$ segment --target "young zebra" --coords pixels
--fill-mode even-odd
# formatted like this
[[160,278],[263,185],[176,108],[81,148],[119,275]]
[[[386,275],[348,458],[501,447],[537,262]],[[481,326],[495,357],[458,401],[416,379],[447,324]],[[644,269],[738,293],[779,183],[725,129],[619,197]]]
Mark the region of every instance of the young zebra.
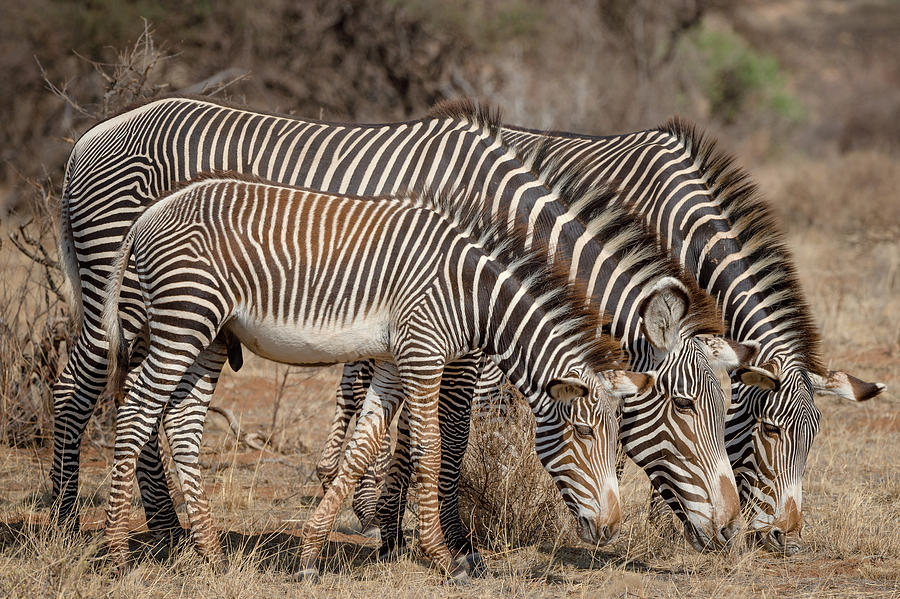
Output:
[[600,319],[587,308],[584,294],[568,284],[566,271],[547,264],[547,250],[540,247],[505,266],[500,260],[509,249],[523,246],[522,233],[498,235],[503,228],[475,203],[410,197],[378,200],[325,194],[259,182],[216,177],[193,182],[153,204],[132,226],[118,253],[103,317],[110,341],[110,387],[120,394],[128,368],[128,340],[120,320],[119,294],[131,259],[146,309],[149,348],[136,380],[118,410],[114,464],[106,532],[110,552],[118,561],[126,558],[128,513],[137,456],[162,418],[184,493],[192,529],[200,551],[220,564],[221,551],[211,526],[197,459],[208,397],[172,396],[181,382],[196,375],[196,364],[217,375],[225,359],[225,335],[231,335],[260,356],[292,364],[326,364],[368,357],[375,360],[373,379],[340,472],[305,527],[298,578],[317,578],[316,560],[338,508],[352,485],[374,458],[388,422],[405,396],[420,488],[420,540],[425,553],[457,580],[468,578],[465,568],[455,565],[443,540],[438,515],[437,474],[441,459],[436,399],[445,363],[479,348],[497,357],[499,367],[528,399],[537,422],[536,450],[576,519],[583,540],[603,544],[616,535],[621,515],[614,467],[615,423],[609,394],[636,393],[652,383],[652,376],[613,370],[621,354],[614,339],[597,335]]

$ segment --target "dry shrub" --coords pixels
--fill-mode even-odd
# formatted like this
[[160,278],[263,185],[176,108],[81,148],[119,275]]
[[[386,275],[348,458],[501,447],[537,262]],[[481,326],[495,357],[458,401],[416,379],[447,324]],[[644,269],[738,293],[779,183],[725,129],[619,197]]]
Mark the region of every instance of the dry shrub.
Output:
[[32,203],[38,212],[30,221],[20,225],[4,239],[0,238],[0,249],[5,280],[0,289],[0,380],[0,441],[12,446],[41,445],[50,437],[52,425],[52,386],[57,376],[59,364],[73,332],[60,288],[62,277],[54,256],[55,241],[50,213],[56,211],[53,198],[44,186],[34,182],[33,188],[36,198]]
[[[44,183],[20,176],[19,213],[9,219],[28,217],[24,222],[2,223],[5,238],[0,238],[0,266],[6,279],[0,289],[0,404],[0,441],[13,446],[43,445],[52,435],[52,388],[63,360],[72,344],[75,332],[62,291],[64,279],[56,254],[56,220],[59,210],[57,187],[49,178]],[[51,91],[63,99],[71,110],[98,120],[117,112],[130,103],[157,95],[165,87],[153,82],[152,73],[165,57],[153,41],[151,29],[146,27],[132,47],[118,53],[118,61],[108,64],[88,61],[103,83],[94,92],[99,101],[91,104],[83,103],[70,94],[67,85],[45,81]],[[101,405],[100,413],[106,426],[112,425],[111,405]]]
[[514,395],[515,399],[508,402],[509,410],[504,417],[496,407],[484,413],[473,415],[469,446],[463,461],[460,485],[460,508],[463,520],[469,524],[477,537],[496,549],[526,545],[543,541],[571,537],[571,518],[562,501],[558,490],[537,457],[534,440],[535,424],[531,411],[519,395],[510,391],[507,396]]

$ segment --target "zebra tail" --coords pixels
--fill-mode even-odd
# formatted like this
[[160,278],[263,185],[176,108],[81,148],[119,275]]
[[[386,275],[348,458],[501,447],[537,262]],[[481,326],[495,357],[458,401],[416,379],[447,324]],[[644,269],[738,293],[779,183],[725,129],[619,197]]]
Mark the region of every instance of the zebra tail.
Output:
[[69,208],[71,187],[70,183],[76,160],[77,147],[71,152],[66,168],[60,204],[60,216],[58,242],[58,252],[61,269],[65,280],[64,291],[67,297],[67,302],[70,308],[77,327],[81,328],[83,317],[82,290],[80,276],[71,223],[71,217]]
[[119,312],[119,304],[121,289],[128,266],[135,235],[135,227],[131,227],[117,253],[114,268],[107,283],[106,294],[107,298],[104,305],[103,316],[103,324],[106,331],[109,345],[108,350],[108,364],[106,393],[111,394],[119,404],[124,396],[123,390],[128,373],[128,367],[130,359],[128,342],[126,342]]

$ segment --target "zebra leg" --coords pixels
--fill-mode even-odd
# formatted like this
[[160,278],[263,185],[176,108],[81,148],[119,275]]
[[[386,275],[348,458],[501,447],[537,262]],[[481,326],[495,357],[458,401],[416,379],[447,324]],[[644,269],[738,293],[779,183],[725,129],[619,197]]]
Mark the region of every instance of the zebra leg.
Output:
[[441,461],[439,481],[440,505],[440,522],[447,546],[456,557],[457,561],[475,576],[483,576],[487,571],[480,553],[474,545],[471,533],[462,521],[459,510],[459,484],[463,457],[468,445],[471,419],[472,399],[480,370],[478,358],[474,360],[466,356],[448,366],[441,384],[439,407],[439,417],[441,440]]
[[167,375],[160,381],[157,373],[166,371],[157,364],[151,369],[152,355],[144,363],[136,384],[129,392],[124,403],[117,411],[116,436],[113,467],[109,495],[105,536],[109,556],[117,568],[124,568],[128,558],[128,540],[129,518],[137,457],[159,424],[159,418],[182,373],[173,373],[174,384]]
[[[151,534],[158,539],[167,541],[172,546],[183,537],[183,531],[171,495],[173,487],[165,468],[159,448],[158,429],[154,429],[149,440],[137,458],[136,474],[146,517],[146,524]],[[140,366],[148,354],[148,344],[147,329],[137,336],[133,345],[130,360],[131,370],[128,380],[128,388],[132,388],[140,370]]]
[[349,428],[350,421],[355,417],[365,393],[364,386],[361,394],[356,394],[362,375],[371,378],[371,364],[367,361],[358,361],[345,364],[343,368],[341,380],[336,395],[336,408],[321,456],[316,466],[316,473],[326,492],[339,469],[343,447]]
[[381,535],[381,544],[377,558],[380,561],[391,559],[399,555],[405,549],[405,541],[402,534],[402,520],[406,505],[411,473],[408,408],[404,405],[401,411],[397,427],[397,443],[378,501],[376,512],[376,519]]
[[298,570],[294,574],[298,580],[316,581],[318,577],[317,560],[332,525],[337,512],[352,487],[374,459],[381,445],[381,441],[387,426],[404,396],[397,379],[397,369],[391,362],[375,362],[372,382],[367,393],[352,437],[348,444],[337,475],[312,515],[303,527],[303,542]]
[[[456,560],[474,575],[480,576],[486,573],[483,561],[459,513],[458,493],[461,464],[468,443],[472,396],[479,372],[478,359],[463,358],[447,366],[440,388],[439,417],[441,437],[441,464],[439,480],[440,514],[441,527],[449,550],[456,556]],[[391,466],[378,503],[377,516],[382,533],[382,544],[377,558],[384,560],[397,555],[403,548],[403,538],[400,529],[411,473],[407,412],[403,409],[398,427],[398,439]]]
[[376,520],[376,516],[379,486],[391,461],[391,439],[390,430],[386,429],[379,452],[374,461],[365,472],[355,487],[352,505],[353,510],[360,523],[362,535],[379,540],[381,536],[379,527]]
[[455,562],[445,542],[441,527],[438,479],[441,463],[441,442],[438,409],[440,386],[443,364],[430,364],[418,355],[409,365],[401,361],[398,366],[402,386],[407,399],[410,427],[410,443],[413,461],[417,466],[416,475],[418,494],[419,542],[425,554],[455,582],[464,582],[470,578],[467,570]]
[[[90,331],[86,313],[85,320],[67,362],[53,387],[54,438],[53,459],[51,467],[51,482],[53,506],[53,518],[60,526],[78,528],[77,494],[81,443],[84,431],[106,382],[106,370],[107,360],[105,342],[98,341],[96,330]],[[98,339],[104,339],[102,332]]]
[[[83,324],[67,362],[53,388],[54,444],[51,472],[52,499],[54,503],[53,520],[65,527],[78,527],[77,495],[81,443],[87,423],[106,384],[107,354],[105,335],[98,322],[99,318],[86,304]],[[157,436],[155,431],[152,438],[141,452],[137,466],[142,498],[147,511],[147,524],[150,529],[161,533],[180,534],[180,525],[172,502],[158,450]],[[122,320],[129,338],[135,335],[134,327],[129,328],[130,320]]]
[[184,379],[190,380],[188,373],[195,377],[197,359],[214,341],[215,329],[207,332],[189,328],[191,323],[174,319],[166,323],[165,338],[157,338],[151,333],[148,353],[141,366],[136,382],[127,394],[124,402],[117,411],[114,463],[110,487],[105,537],[108,545],[109,555],[115,563],[123,565],[128,561],[128,520],[138,455],[159,427],[163,411]]
[[163,423],[169,441],[173,459],[185,500],[185,504],[195,545],[202,556],[208,559],[217,571],[224,572],[228,565],[210,518],[208,502],[202,482],[199,461],[199,453],[202,440],[203,427],[210,399],[213,393],[221,370],[227,358],[227,346],[218,338],[217,341],[201,354],[184,378],[190,386],[203,391],[180,398],[174,398],[163,419]]

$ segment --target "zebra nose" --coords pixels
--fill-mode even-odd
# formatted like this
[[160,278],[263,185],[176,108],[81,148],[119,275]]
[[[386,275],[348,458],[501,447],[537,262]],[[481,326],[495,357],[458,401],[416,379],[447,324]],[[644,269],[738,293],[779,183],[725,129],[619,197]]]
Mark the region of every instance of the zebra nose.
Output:
[[718,537],[725,547],[729,547],[735,538],[740,527],[740,521],[735,520],[720,528]]

